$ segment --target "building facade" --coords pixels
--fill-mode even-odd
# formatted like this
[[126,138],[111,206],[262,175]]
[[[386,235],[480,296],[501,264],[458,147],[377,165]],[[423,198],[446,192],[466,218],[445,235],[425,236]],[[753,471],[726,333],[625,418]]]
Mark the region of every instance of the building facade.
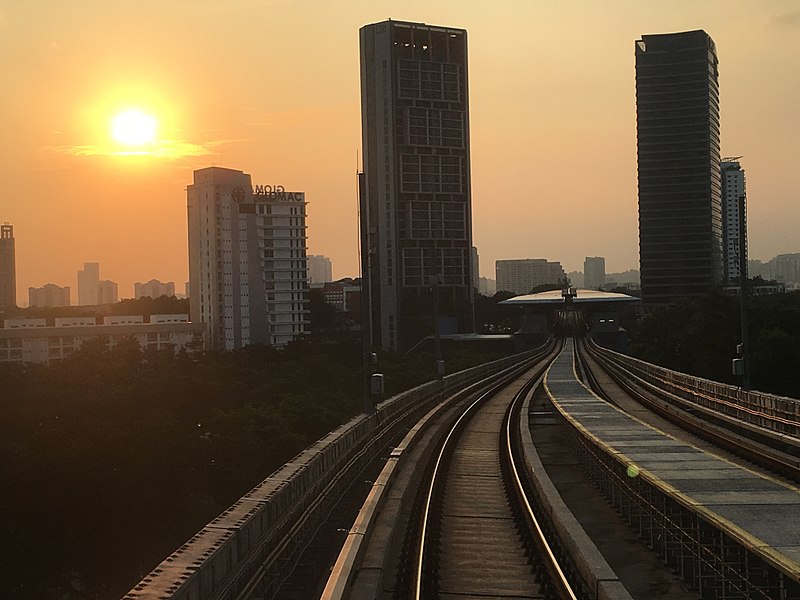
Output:
[[474,290],[471,264],[472,234],[467,47],[466,30],[389,20],[360,28],[363,168],[360,184],[362,243],[370,303],[372,342],[384,349],[406,349],[433,332],[432,308],[437,294],[439,316],[456,323],[460,331],[474,331]]
[[105,317],[99,325],[96,317],[70,317],[56,318],[52,322],[44,318],[22,318],[5,320],[0,331],[0,362],[35,363],[48,363],[66,358],[75,352],[87,340],[102,337],[110,347],[125,338],[135,339],[142,349],[163,350],[170,349],[176,352],[183,350],[192,351],[205,349],[207,325],[188,322],[188,315],[151,315],[148,322],[142,315]]
[[9,224],[0,225],[0,312],[7,308],[16,306],[16,282],[15,259],[15,242],[13,232],[13,226]]
[[551,285],[554,289],[562,285],[566,278],[565,274],[560,262],[552,262],[545,259],[509,259],[496,261],[496,288],[498,292],[505,291],[520,295],[530,293],[533,288],[545,285]]
[[583,287],[589,289],[600,290],[605,283],[605,261],[604,257],[585,257],[584,264],[584,282]]
[[[740,276],[742,266],[747,259],[746,198],[745,173],[737,159],[723,159],[721,163],[722,191],[722,198],[724,213],[723,239],[724,243],[724,274],[725,284],[730,285],[736,282]],[[745,257],[740,257],[740,242],[744,235],[745,249]]]
[[307,260],[309,283],[312,284],[322,284],[332,281],[332,266],[331,261],[329,258],[322,255],[308,255]]
[[78,305],[84,306],[89,305],[98,305],[99,272],[100,266],[98,262],[88,262],[84,264],[84,269],[79,271],[77,275],[78,285]]
[[98,282],[97,287],[97,297],[96,304],[111,304],[119,302],[118,287],[118,283],[108,280],[103,280]]
[[308,282],[306,261],[307,241],[305,220],[306,205],[304,192],[286,192],[282,186],[259,185],[253,188],[250,175],[237,170],[210,167],[194,171],[194,183],[187,187],[188,205],[191,321],[209,324],[211,345],[216,349],[232,350],[258,343],[281,347],[308,330]]
[[137,299],[144,297],[149,297],[155,299],[164,296],[175,296],[175,286],[174,282],[169,282],[163,283],[156,279],[152,279],[145,283],[136,282],[134,285],[134,298]]
[[62,287],[49,283],[39,288],[29,287],[29,307],[55,307],[70,306],[71,302],[71,291],[69,286]]
[[720,149],[718,63],[714,42],[706,32],[699,30],[672,34],[645,35],[635,44],[640,267],[643,299],[647,303],[668,303],[681,298],[703,296],[722,284],[723,275],[723,239],[720,179]]

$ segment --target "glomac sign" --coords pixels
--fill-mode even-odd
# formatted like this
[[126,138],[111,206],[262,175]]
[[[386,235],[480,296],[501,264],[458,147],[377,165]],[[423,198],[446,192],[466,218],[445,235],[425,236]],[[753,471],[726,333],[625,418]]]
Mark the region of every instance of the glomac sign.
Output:
[[304,192],[286,192],[284,186],[280,185],[256,185],[253,189],[253,195],[258,196],[264,196],[273,200],[289,202],[300,202],[304,201]]

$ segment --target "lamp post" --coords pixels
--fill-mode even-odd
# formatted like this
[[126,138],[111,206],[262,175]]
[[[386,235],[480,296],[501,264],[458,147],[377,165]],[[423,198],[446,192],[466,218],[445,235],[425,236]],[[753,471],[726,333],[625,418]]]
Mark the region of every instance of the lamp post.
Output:
[[434,332],[435,354],[435,363],[437,378],[440,379],[444,376],[445,367],[441,352],[441,344],[439,330],[439,316],[438,287],[441,282],[441,273],[431,277],[431,287],[433,294],[433,310]]
[[741,356],[743,363],[742,384],[742,388],[746,390],[750,389],[750,364],[747,314],[748,292],[748,267],[746,233],[746,220],[745,216],[746,200],[745,195],[741,194],[738,199],[739,205],[739,252],[740,262],[739,266],[740,270],[740,310],[741,332]]

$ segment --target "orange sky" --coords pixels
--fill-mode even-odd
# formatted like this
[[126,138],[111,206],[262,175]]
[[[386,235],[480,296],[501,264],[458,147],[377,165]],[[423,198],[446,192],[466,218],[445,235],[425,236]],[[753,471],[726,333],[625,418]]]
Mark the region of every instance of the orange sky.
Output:
[[[779,253],[800,251],[800,185],[792,153],[800,136],[800,5],[793,0],[651,1],[425,0],[390,2],[375,0],[142,0],[135,2],[36,0],[17,2],[0,0],[0,70],[4,109],[0,114],[0,221],[15,225],[19,304],[27,303],[27,288],[49,282],[71,286],[76,299],[76,272],[86,260],[101,262],[101,277],[118,281],[121,297],[133,296],[133,281],[174,280],[179,292],[188,277],[185,200],[193,169],[214,165],[246,170],[258,182],[307,192],[310,253],[330,256],[335,277],[357,274],[356,158],[360,145],[358,27],[387,17],[462,27],[469,31],[474,238],[481,257],[481,275],[493,277],[495,259],[537,257],[561,261],[566,270],[582,269],[584,255],[605,255],[607,272],[638,267],[634,74],[634,41],[642,34],[703,28],[714,38],[720,59],[722,155],[741,155],[747,173],[751,257],[766,260]],[[135,106],[158,118],[161,156],[109,156],[109,121],[116,113]]]

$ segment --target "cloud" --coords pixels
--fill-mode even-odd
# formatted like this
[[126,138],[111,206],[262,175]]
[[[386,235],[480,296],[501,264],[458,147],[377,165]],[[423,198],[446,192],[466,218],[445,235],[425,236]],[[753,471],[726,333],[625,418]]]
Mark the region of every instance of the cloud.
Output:
[[90,145],[52,146],[44,149],[62,154],[81,157],[96,156],[148,156],[172,159],[213,155],[216,154],[215,149],[225,145],[243,141],[236,139],[226,139],[197,144],[190,142],[175,140],[163,140],[140,149],[117,146]]
[[786,27],[791,28],[800,27],[800,11],[787,12],[789,13],[775,14],[769,17],[770,22],[780,27]]

